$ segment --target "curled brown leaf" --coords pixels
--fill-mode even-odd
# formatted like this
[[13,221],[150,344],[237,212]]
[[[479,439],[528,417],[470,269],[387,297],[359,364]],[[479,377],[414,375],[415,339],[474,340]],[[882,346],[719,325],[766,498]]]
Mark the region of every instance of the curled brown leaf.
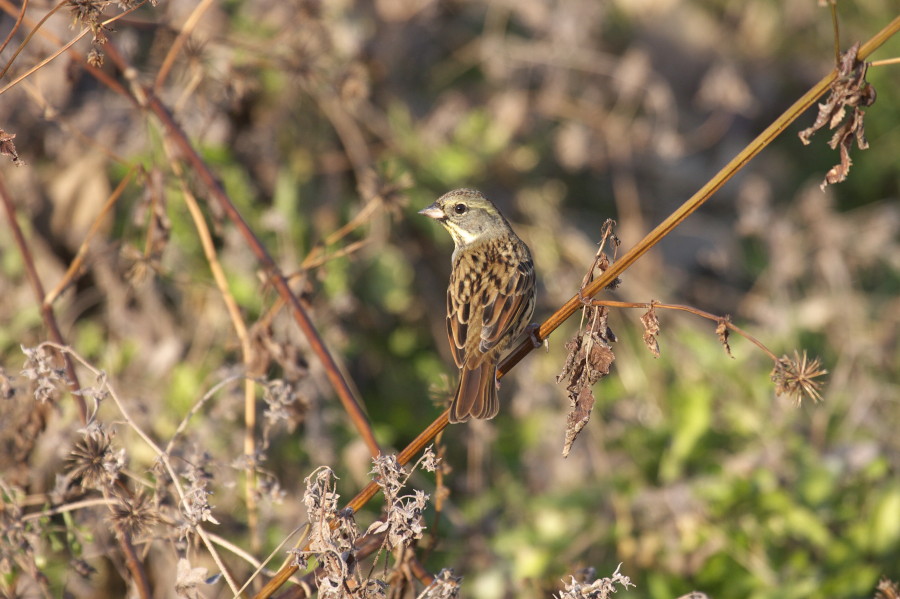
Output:
[[660,354],[658,340],[658,336],[660,332],[660,323],[655,308],[655,301],[651,301],[650,307],[641,317],[641,321],[644,327],[643,340],[645,344],[655,358],[659,358]]
[[716,333],[728,356],[734,359],[728,340],[730,331],[729,332],[728,324],[730,321],[730,317],[726,315],[726,316],[720,318],[717,322]]
[[26,164],[19,159],[14,143],[12,141],[16,136],[16,134],[7,133],[2,129],[0,129],[0,154],[10,156],[13,163],[17,166],[23,166]]
[[[837,77],[831,86],[829,95],[825,102],[819,104],[819,112],[813,125],[798,134],[804,145],[808,145],[813,134],[827,124],[829,129],[836,130],[829,143],[831,149],[839,149],[840,162],[829,170],[821,187],[845,180],[852,164],[849,151],[854,138],[860,151],[868,148],[864,127],[865,112],[860,108],[870,106],[875,102],[876,94],[874,87],[865,79],[868,67],[868,63],[856,59],[860,44],[858,42],[841,56]],[[847,108],[851,109],[849,118],[845,119]]]
[[588,324],[587,329],[574,337],[566,343],[567,357],[563,370],[557,378],[557,382],[568,380],[566,389],[570,400],[571,409],[567,418],[563,455],[567,456],[577,436],[589,420],[595,400],[592,387],[598,380],[608,374],[615,357],[611,347],[610,331],[607,325],[608,308],[600,306],[586,306],[585,311],[585,319]]

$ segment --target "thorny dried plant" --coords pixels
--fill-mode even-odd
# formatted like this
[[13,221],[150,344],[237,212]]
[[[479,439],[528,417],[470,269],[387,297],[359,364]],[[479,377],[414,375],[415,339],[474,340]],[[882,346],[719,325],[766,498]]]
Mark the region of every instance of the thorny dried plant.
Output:
[[882,576],[876,588],[875,599],[900,599],[900,585],[888,578]]
[[20,373],[35,384],[33,392],[35,399],[41,403],[53,402],[57,395],[59,386],[65,384],[65,369],[57,368],[53,363],[53,356],[43,345],[36,348],[27,348],[23,346],[21,348],[26,357],[25,363]]
[[564,590],[558,595],[558,599],[607,599],[618,590],[617,585],[625,589],[635,586],[628,577],[620,573],[621,563],[610,577],[595,579],[596,573],[592,567],[583,577],[586,582],[580,582],[573,576],[569,583],[565,583]]
[[650,306],[647,310],[641,317],[641,322],[644,328],[643,339],[645,344],[655,358],[660,357],[658,338],[660,331],[660,324],[658,316],[655,309],[654,301],[651,301]]
[[[399,465],[396,456],[381,455],[373,459],[373,471],[374,479],[381,488],[384,495],[387,508],[386,518],[372,523],[365,534],[385,534],[385,546],[391,550],[410,545],[413,541],[421,538],[424,530],[422,514],[430,497],[420,490],[414,490],[413,494],[400,495],[400,491],[404,488],[412,470],[408,471]],[[425,471],[434,472],[438,466],[433,449],[429,446],[418,463]]]
[[432,582],[416,599],[455,599],[459,597],[460,583],[463,578],[455,576],[452,569],[444,568],[434,578]]
[[[39,536],[33,527],[26,523],[22,507],[24,495],[21,489],[8,486],[0,476],[0,575],[5,577],[18,570],[28,572],[36,580],[40,580],[39,570],[35,560],[35,553],[40,541]],[[0,586],[0,592],[4,587]]]
[[159,519],[159,515],[150,496],[142,492],[138,492],[131,496],[126,496],[118,493],[117,501],[111,508],[113,522],[119,523],[128,534],[135,540],[148,534],[151,528]]
[[[845,181],[852,163],[849,152],[854,138],[859,149],[864,150],[869,147],[865,134],[864,121],[865,113],[861,108],[870,106],[875,102],[876,94],[874,87],[865,79],[869,64],[856,58],[861,43],[857,42],[842,55],[838,67],[838,76],[831,87],[829,95],[825,102],[819,104],[819,112],[813,125],[798,134],[804,145],[808,145],[813,134],[827,124],[829,129],[836,130],[828,144],[833,149],[839,149],[841,162],[828,171],[820,187],[824,189],[827,185]],[[845,120],[847,108],[851,109],[849,117]]]
[[[617,339],[607,325],[609,307],[645,307],[646,311],[641,317],[644,344],[656,359],[660,356],[658,337],[661,329],[657,309],[668,309],[685,311],[716,322],[716,335],[728,356],[733,358],[729,341],[730,332],[734,331],[748,339],[771,357],[775,364],[771,375],[777,395],[786,394],[794,398],[799,405],[805,397],[817,402],[821,400],[822,382],[815,379],[827,374],[819,359],[810,359],[796,351],[793,360],[785,356],[778,358],[760,342],[732,323],[729,316],[717,316],[692,307],[666,304],[653,300],[648,304],[640,304],[592,299],[584,296],[584,290],[593,279],[595,271],[603,272],[608,269],[610,262],[602,250],[607,241],[611,239],[617,248],[618,240],[612,233],[613,222],[607,221],[603,231],[599,250],[589,271],[583,280],[579,295],[583,305],[582,330],[566,344],[567,356],[562,372],[557,376],[557,383],[566,380],[571,409],[567,418],[563,455],[567,456],[576,437],[588,422],[595,402],[592,386],[608,373],[615,358],[611,345]],[[608,287],[613,288],[619,284],[618,278]]]
[[207,585],[214,581],[209,578],[207,569],[202,567],[192,567],[189,561],[184,558],[180,558],[177,563],[176,572],[175,590],[176,594],[179,599],[200,599],[204,596],[201,592],[201,585]]
[[730,316],[722,316],[717,322],[716,330],[715,332],[721,344],[725,350],[728,356],[734,358],[729,342],[730,328],[729,330]]
[[[212,513],[213,506],[209,503],[209,497],[212,493],[210,487],[213,477],[206,469],[188,462],[181,475],[188,483],[181,506],[181,514],[185,519],[180,526],[180,533],[182,538],[186,538],[195,531],[199,524],[207,521],[215,524],[219,523]],[[201,464],[211,461],[210,457],[204,453],[204,457],[200,460]]]
[[262,449],[269,446],[272,429],[279,423],[286,422],[291,422],[292,416],[291,408],[298,403],[298,397],[294,386],[281,379],[276,379],[267,382],[264,387],[263,397],[266,407],[263,413],[264,419]]
[[[423,533],[422,513],[429,497],[419,489],[405,495],[401,494],[412,471],[418,468],[432,472],[438,467],[437,458],[430,446],[417,463],[408,471],[397,463],[396,456],[379,456],[373,459],[372,474],[384,493],[387,508],[385,518],[375,522],[362,534],[355,521],[353,510],[339,508],[339,495],[336,491],[336,477],[331,469],[323,466],[317,469],[305,479],[306,489],[303,500],[307,510],[309,525],[309,539],[305,549],[291,551],[294,564],[305,570],[313,559],[320,570],[315,573],[320,597],[347,598],[366,598],[385,597],[389,578],[386,572],[383,578],[364,576],[359,570],[360,550],[360,539],[383,534],[383,543],[389,550],[407,548]],[[444,574],[446,585],[452,585],[453,579],[451,574]],[[433,585],[436,593],[446,587]],[[453,596],[436,594],[429,597]]]
[[125,448],[115,448],[112,443],[115,433],[100,423],[95,422],[89,425],[83,432],[83,438],[75,446],[67,459],[70,463],[69,475],[70,479],[79,483],[82,488],[103,491],[107,491],[112,488],[119,476],[120,472],[125,465]]

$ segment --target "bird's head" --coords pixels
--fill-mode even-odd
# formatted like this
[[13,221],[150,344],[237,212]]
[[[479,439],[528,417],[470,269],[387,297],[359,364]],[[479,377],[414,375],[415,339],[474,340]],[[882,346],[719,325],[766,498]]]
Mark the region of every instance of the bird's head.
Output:
[[509,224],[493,204],[481,192],[471,189],[458,189],[445,194],[419,213],[437,221],[445,227],[451,235],[457,248],[465,247],[480,240],[501,236],[511,231]]

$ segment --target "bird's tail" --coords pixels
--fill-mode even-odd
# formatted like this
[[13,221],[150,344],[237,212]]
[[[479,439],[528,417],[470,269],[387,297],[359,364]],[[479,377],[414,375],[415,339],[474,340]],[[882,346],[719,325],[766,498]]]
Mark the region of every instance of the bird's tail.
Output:
[[467,421],[471,417],[478,419],[490,419],[496,416],[499,410],[499,405],[496,381],[496,363],[485,359],[480,366],[473,369],[462,368],[460,372],[460,380],[458,388],[450,409],[449,418],[449,423],[458,423]]

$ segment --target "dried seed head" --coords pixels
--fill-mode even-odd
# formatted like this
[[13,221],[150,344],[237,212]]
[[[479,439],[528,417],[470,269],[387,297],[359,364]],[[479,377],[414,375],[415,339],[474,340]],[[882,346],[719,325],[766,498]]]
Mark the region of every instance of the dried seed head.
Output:
[[776,395],[786,394],[794,398],[799,407],[805,397],[817,402],[822,400],[820,392],[823,383],[814,379],[827,374],[827,370],[821,368],[821,361],[817,358],[809,360],[805,351],[802,356],[795,350],[793,360],[785,355],[777,361],[771,375],[771,379],[776,384]]
[[564,591],[558,595],[558,599],[607,599],[613,594],[617,592],[617,584],[626,589],[630,586],[635,586],[630,580],[628,576],[622,575],[619,571],[621,564],[610,577],[598,579],[588,582],[578,582],[575,577],[571,577],[571,582],[565,584]]
[[122,525],[131,537],[139,537],[147,533],[149,529],[159,519],[149,498],[141,492],[131,497],[119,497],[119,502],[112,507],[112,517],[114,521]]
[[434,579],[431,583],[420,596],[423,599],[456,599],[459,595],[460,583],[463,578],[454,576],[453,569],[444,568]]
[[640,317],[644,328],[643,339],[645,344],[655,358],[659,358],[660,354],[658,341],[658,337],[660,330],[660,323],[654,306],[654,302],[651,302],[651,307]]
[[734,358],[729,343],[729,332],[728,324],[730,321],[730,317],[726,315],[717,321],[716,334],[729,357]]
[[103,427],[99,425],[93,425],[84,433],[84,437],[74,448],[67,459],[71,463],[70,474],[73,480],[78,480],[82,488],[102,490],[111,487],[118,477],[120,470],[124,467],[125,449],[114,450],[112,443],[112,435]]

